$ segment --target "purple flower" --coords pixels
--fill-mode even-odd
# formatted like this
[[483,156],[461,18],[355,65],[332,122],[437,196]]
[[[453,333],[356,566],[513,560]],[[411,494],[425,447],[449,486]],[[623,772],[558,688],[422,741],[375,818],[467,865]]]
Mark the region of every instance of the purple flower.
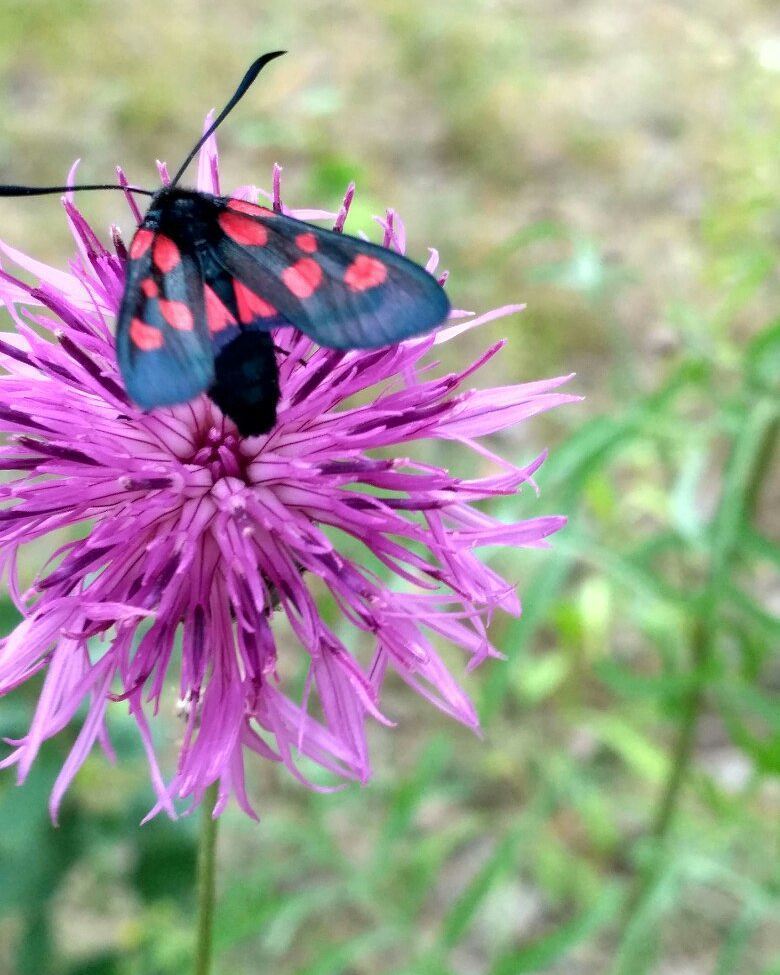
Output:
[[[78,252],[66,272],[49,267],[0,242],[3,255],[38,280],[30,286],[7,270],[0,271],[0,296],[16,327],[0,340],[0,420],[9,437],[0,450],[0,469],[9,472],[0,486],[0,567],[23,620],[0,644],[0,694],[5,695],[40,671],[44,678],[30,727],[3,762],[25,779],[42,743],[63,730],[86,701],[86,718],[51,793],[51,812],[55,818],[64,792],[96,742],[112,757],[106,720],[109,707],[128,707],[143,741],[157,798],[153,811],[175,815],[174,799],[188,797],[197,803],[210,783],[220,780],[219,813],[231,796],[252,816],[243,781],[247,753],[282,762],[304,782],[296,759],[305,756],[337,777],[366,781],[371,773],[365,734],[366,719],[392,724],[380,707],[380,690],[388,668],[446,713],[473,729],[479,724],[473,707],[434,649],[441,639],[464,649],[470,669],[497,652],[487,638],[487,623],[495,609],[520,614],[515,588],[477,558],[474,550],[484,545],[539,547],[565,522],[562,517],[541,517],[506,525],[473,506],[476,501],[513,493],[532,480],[545,455],[520,468],[494,455],[477,440],[575,397],[555,391],[567,378],[477,391],[465,382],[505,344],[499,341],[460,372],[438,376],[428,353],[460,333],[521,309],[510,305],[476,318],[454,311],[455,324],[391,348],[345,352],[321,348],[291,328],[279,330],[281,399],[278,424],[268,435],[244,440],[205,395],[184,406],[143,414],[128,401],[118,376],[111,325],[123,290],[124,248],[117,232],[108,251],[68,197],[63,202]],[[175,709],[177,701],[184,725],[176,770],[167,783],[156,759],[149,718]],[[484,475],[463,477],[421,459],[430,440],[458,441]],[[19,581],[18,558],[23,546],[47,536],[58,546],[26,592]],[[302,693],[293,700],[278,668],[277,624],[285,625],[284,654],[305,654],[308,670]],[[374,655],[362,663],[328,621],[337,613],[369,638]],[[216,147],[211,139],[200,156],[199,187],[219,192]],[[385,246],[404,250],[404,225],[389,211],[383,223]],[[340,230],[353,192],[349,189],[341,212],[288,211],[305,220],[333,219]],[[256,189],[244,186],[234,195],[256,200]],[[280,209],[278,168],[271,198]],[[323,618],[312,590],[331,610]],[[432,249],[428,268],[433,274],[439,257]]]

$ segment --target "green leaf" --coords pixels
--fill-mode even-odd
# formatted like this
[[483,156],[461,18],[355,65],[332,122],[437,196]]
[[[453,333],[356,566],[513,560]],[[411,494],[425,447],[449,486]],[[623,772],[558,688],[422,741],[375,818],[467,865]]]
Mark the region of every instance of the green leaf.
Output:
[[600,543],[597,538],[585,536],[574,529],[570,529],[557,537],[555,543],[556,549],[577,557],[581,560],[605,573],[615,584],[646,600],[658,601],[676,606],[682,606],[686,600],[682,595],[670,585],[657,573],[649,570],[639,560],[634,559]]
[[734,924],[732,924],[725,937],[718,955],[717,964],[714,975],[731,975],[740,970],[741,963],[746,954],[750,940],[758,926],[760,917],[753,905],[747,905]]
[[497,259],[505,258],[514,252],[535,243],[543,241],[568,239],[569,231],[565,225],[559,222],[550,220],[541,220],[530,224],[513,234],[505,241],[496,248],[495,255]]
[[489,971],[491,975],[517,975],[540,972],[552,965],[563,960],[569,952],[595,935],[615,917],[622,899],[621,890],[615,885],[606,885],[591,907],[546,935],[528,944],[501,954],[494,961]]
[[386,868],[389,859],[392,855],[391,847],[408,832],[411,822],[421,803],[425,801],[428,794],[427,787],[429,783],[439,777],[451,754],[451,743],[441,735],[431,739],[424,748],[410,776],[404,779],[399,779],[392,792],[387,808],[384,826],[377,839],[376,847],[377,867]]
[[21,615],[12,601],[8,597],[0,599],[0,636],[8,635],[15,627],[21,619]]
[[754,337],[748,346],[745,359],[746,371],[748,381],[760,389],[780,394],[780,320],[778,320]]
[[509,657],[508,662],[491,667],[484,682],[480,707],[481,719],[487,724],[501,707],[516,678],[528,662],[528,646],[533,639],[537,628],[549,619],[550,611],[565,584],[573,561],[572,557],[556,548],[547,552],[541,565],[523,588],[523,615],[518,619],[513,619],[506,625],[500,647]]
[[750,557],[765,560],[780,569],[780,545],[766,538],[755,530],[754,526],[748,525],[745,529],[742,539],[745,552]]
[[515,856],[520,842],[528,828],[528,818],[524,815],[514,827],[497,845],[493,853],[457,899],[443,921],[441,940],[446,948],[452,948],[461,939],[468,929],[481,905],[498,879],[515,867]]
[[380,927],[375,930],[366,932],[351,939],[332,946],[319,945],[314,953],[316,957],[311,963],[296,970],[296,975],[340,975],[355,968],[356,963],[366,956],[388,951],[404,941],[404,932],[399,932],[390,927]]
[[668,774],[669,759],[665,752],[620,715],[609,713],[593,714],[584,718],[583,723],[595,736],[599,740],[622,758],[628,767],[644,780],[656,784],[664,780]]
[[656,852],[648,869],[649,880],[623,931],[615,958],[612,975],[646,975],[655,960],[660,946],[659,925],[661,918],[678,900],[681,887],[681,877],[685,868],[682,858],[673,855],[662,849]]
[[726,467],[720,501],[713,526],[711,549],[711,595],[724,584],[729,574],[733,557],[740,544],[748,514],[757,466],[766,448],[766,441],[780,414],[780,402],[770,399],[759,400],[745,419],[744,424],[734,445]]
[[765,639],[775,646],[780,645],[780,619],[768,612],[740,589],[733,585],[724,586],[723,596],[729,603],[743,615],[750,625],[762,633]]
[[669,499],[669,507],[673,525],[678,532],[688,541],[697,542],[703,533],[705,524],[700,501],[700,483],[708,465],[708,453],[703,443],[691,446],[686,452],[681,465],[681,469],[673,485]]
[[613,660],[607,659],[596,662],[595,673],[603,682],[619,695],[630,700],[643,701],[656,701],[665,706],[678,706],[690,692],[695,683],[691,675],[685,674],[664,673],[659,675],[641,674],[627,666],[622,665]]
[[570,662],[568,656],[562,652],[551,651],[540,656],[526,657],[522,667],[515,669],[513,684],[520,697],[529,703],[535,704],[551,696],[561,685],[565,680],[569,672]]

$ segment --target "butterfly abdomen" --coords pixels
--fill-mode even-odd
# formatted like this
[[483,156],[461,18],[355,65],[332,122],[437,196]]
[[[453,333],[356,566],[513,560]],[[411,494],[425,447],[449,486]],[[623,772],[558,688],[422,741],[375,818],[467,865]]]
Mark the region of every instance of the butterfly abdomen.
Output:
[[242,331],[214,357],[215,381],[208,391],[210,397],[224,413],[232,418],[242,436],[254,436],[266,433],[276,424],[276,408],[280,395],[278,372],[273,341],[268,332],[248,329]]

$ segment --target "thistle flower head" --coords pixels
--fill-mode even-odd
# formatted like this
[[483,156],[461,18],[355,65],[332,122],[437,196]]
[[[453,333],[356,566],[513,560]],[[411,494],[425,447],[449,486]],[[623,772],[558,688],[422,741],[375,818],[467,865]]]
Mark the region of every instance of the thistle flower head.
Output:
[[[0,764],[15,765],[23,781],[43,742],[62,731],[86,701],[86,716],[52,791],[52,815],[75,774],[96,743],[112,756],[107,717],[112,708],[128,708],[147,751],[157,810],[176,815],[175,799],[199,800],[210,783],[219,780],[218,813],[232,797],[252,815],[245,788],[245,757],[252,754],[283,763],[301,780],[300,755],[344,779],[369,779],[366,720],[391,723],[379,701],[385,673],[392,671],[441,710],[471,728],[478,726],[474,708],[435,650],[441,641],[463,648],[470,668],[498,653],[488,640],[487,623],[494,610],[520,613],[514,587],[478,559],[474,550],[484,545],[539,546],[564,523],[562,517],[541,517],[506,525],[480,510],[474,502],[515,492],[531,482],[542,456],[519,468],[482,447],[480,439],[573,398],[556,391],[565,378],[479,391],[468,387],[473,373],[501,349],[500,341],[459,372],[439,375],[429,353],[468,329],[520,309],[512,305],[473,319],[462,312],[436,333],[379,350],[339,351],[318,347],[291,328],[278,330],[281,395],[277,426],[266,436],[244,439],[205,395],[183,406],[143,413],[127,399],[118,374],[111,328],[124,285],[124,248],[117,232],[108,250],[68,196],[63,203],[78,252],[65,272],[45,265],[1,242],[0,297],[15,326],[0,337],[0,422],[8,436],[1,450],[0,568],[23,620],[0,644],[0,696],[42,672],[42,686],[29,729]],[[164,774],[155,754],[149,720],[177,703],[184,725],[175,771]],[[18,558],[26,545],[49,536],[57,546],[26,592],[19,580]],[[424,462],[426,441],[459,441],[463,456],[458,473]],[[219,193],[216,149],[211,139],[200,154],[199,187]],[[404,225],[390,212],[383,222],[385,246],[404,250]],[[341,212],[288,211],[304,220],[330,219],[341,230],[353,191],[350,187]],[[306,660],[303,691],[292,697],[287,679],[292,655]],[[362,632],[372,655],[361,659],[344,642],[347,628]],[[274,174],[272,204],[280,209],[278,169]],[[253,200],[255,188],[245,186],[234,195]],[[12,264],[37,280],[27,285]],[[432,250],[428,269],[435,274],[438,255]],[[341,615],[350,627],[329,622]]]

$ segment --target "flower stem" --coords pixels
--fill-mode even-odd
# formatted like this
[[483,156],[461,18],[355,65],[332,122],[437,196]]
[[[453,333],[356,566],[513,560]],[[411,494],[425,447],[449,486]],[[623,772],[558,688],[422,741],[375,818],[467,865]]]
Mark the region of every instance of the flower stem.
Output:
[[217,831],[218,820],[211,817],[218,795],[218,782],[214,782],[207,790],[202,807],[197,859],[197,924],[194,975],[209,975],[211,967],[215,894],[215,870]]
[[742,524],[753,522],[763,482],[770,467],[780,430],[780,419],[775,405],[760,399],[748,416],[743,435],[732,444],[731,454],[724,473],[724,485],[713,527],[715,541],[704,586],[696,602],[691,623],[689,649],[689,675],[691,684],[684,703],[667,779],[652,819],[649,835],[654,849],[646,868],[637,875],[626,900],[625,913],[627,929],[653,887],[667,840],[674,823],[681,795],[693,763],[697,726],[706,701],[706,682],[716,651],[716,628],[719,615],[719,600],[724,578],[730,572],[739,548]]
[[711,643],[708,621],[700,616],[693,621],[690,648],[690,673],[692,684],[685,702],[670,766],[670,772],[658,805],[650,832],[651,837],[658,843],[662,843],[666,837],[672,824],[677,807],[680,794],[692,761],[698,720],[704,703],[704,688],[702,672],[709,662]]
[[708,618],[698,614],[693,620],[689,652],[691,685],[684,703],[676,740],[673,747],[668,775],[652,818],[649,834],[652,844],[652,851],[648,862],[636,875],[627,895],[623,910],[624,934],[628,932],[633,920],[642,909],[642,905],[654,886],[662,861],[665,845],[677,812],[680,798],[693,761],[697,727],[705,701],[703,672],[708,668],[712,651],[711,631]]

